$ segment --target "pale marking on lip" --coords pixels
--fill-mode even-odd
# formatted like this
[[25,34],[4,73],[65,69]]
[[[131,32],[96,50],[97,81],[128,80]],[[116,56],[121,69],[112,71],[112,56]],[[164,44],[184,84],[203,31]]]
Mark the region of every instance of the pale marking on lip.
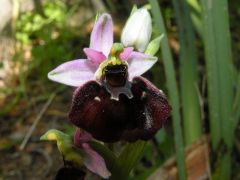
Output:
[[151,129],[152,125],[152,118],[149,112],[147,107],[146,106],[144,111],[146,118],[145,125],[144,129],[149,130],[147,129]]
[[146,96],[146,92],[144,90],[141,95],[141,99],[144,99]]
[[97,96],[93,99],[96,101],[101,102],[101,99]]

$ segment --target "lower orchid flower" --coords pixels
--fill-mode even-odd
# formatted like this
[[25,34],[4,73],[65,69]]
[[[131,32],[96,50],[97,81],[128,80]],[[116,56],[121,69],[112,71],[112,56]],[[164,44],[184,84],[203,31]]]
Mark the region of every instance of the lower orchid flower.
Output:
[[[86,173],[85,167],[92,172],[106,179],[107,178],[111,175],[107,168],[104,159],[87,143],[92,140],[92,136],[88,133],[82,130],[78,129],[77,130],[74,137],[74,142],[70,136],[62,132],[55,129],[51,129],[41,136],[40,140],[56,141],[57,143],[58,148],[62,155],[66,166],[68,163],[72,166],[68,167],[61,168],[57,176],[59,176],[62,174],[67,174],[69,170],[70,172],[73,171],[81,172],[80,174],[78,173],[77,172],[78,176],[82,176],[84,177]],[[66,177],[62,177],[62,179],[64,178],[68,178]]]
[[[134,47],[125,47],[120,43],[113,43],[113,25],[111,16],[108,14],[103,14],[97,20],[92,31],[90,41],[90,48],[83,49],[88,59],[80,59],[67,62],[59,66],[48,74],[49,79],[68,85],[78,87],[74,93],[72,105],[69,115],[70,121],[75,125],[87,131],[96,139],[106,142],[114,142],[119,140],[134,141],[139,139],[148,140],[161,128],[163,124],[170,114],[171,108],[168,103],[166,96],[150,82],[140,76],[152,67],[157,61],[157,57],[150,55],[149,50],[154,43],[150,43],[145,49],[141,49],[141,51],[146,50],[145,53],[134,51]],[[132,26],[129,21],[127,30]],[[151,36],[151,31],[146,32]],[[124,34],[128,34],[125,29]],[[156,47],[153,47],[154,51],[156,51]]]

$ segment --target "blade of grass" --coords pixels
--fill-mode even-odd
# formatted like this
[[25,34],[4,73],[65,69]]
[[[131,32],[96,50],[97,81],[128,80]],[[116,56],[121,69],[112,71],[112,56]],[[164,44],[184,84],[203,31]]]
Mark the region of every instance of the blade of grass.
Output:
[[180,111],[179,98],[177,85],[173,63],[173,60],[168,40],[166,35],[166,31],[159,4],[158,4],[157,0],[149,0],[150,4],[151,4],[153,16],[156,24],[159,35],[161,34],[165,34],[164,38],[162,39],[161,43],[163,58],[163,62],[165,70],[165,72],[167,80],[167,85],[169,94],[170,102],[172,106],[173,125],[174,133],[175,147],[177,159],[177,163],[179,179],[181,180],[186,179],[185,157],[184,152],[184,146],[182,134],[181,124]]
[[202,18],[201,16],[202,12],[201,7],[198,1],[199,0],[187,0],[188,3],[190,7],[190,13],[191,19],[195,28],[195,29],[200,37],[202,37],[203,33]]
[[220,90],[221,103],[220,105],[221,117],[221,122],[222,128],[223,138],[225,142],[228,147],[232,147],[233,141],[232,135],[233,125],[232,116],[233,94],[233,85],[232,78],[231,74],[233,70],[233,64],[232,59],[231,44],[229,28],[228,5],[228,0],[215,0],[214,6],[215,6],[214,10],[214,14],[216,34],[217,35],[216,40],[218,60],[219,66]]
[[236,89],[236,93],[234,99],[233,109],[234,119],[233,132],[234,134],[234,131],[238,124],[240,119],[240,72],[238,72],[237,79]]
[[[232,138],[229,136],[232,129],[232,123],[229,119],[231,115],[233,100],[233,89],[232,80],[230,75],[233,69],[230,38],[229,26],[228,13],[227,8],[228,8],[226,0],[202,0],[203,11],[204,17],[204,21],[205,51],[208,75],[208,84],[210,103],[210,115],[214,122],[212,125],[213,131],[215,128],[217,123],[221,124],[221,133],[226,144],[230,147],[231,145]],[[211,99],[215,99],[215,104],[211,103]],[[219,139],[221,136],[217,137],[212,139]],[[213,107],[211,106],[217,106],[218,110]],[[216,141],[214,141],[215,147],[217,146]],[[217,115],[219,117],[216,119]],[[221,123],[218,121],[221,120]]]
[[220,113],[220,106],[219,108],[220,102],[220,94],[218,90],[219,86],[218,73],[217,67],[218,60],[215,53],[216,53],[216,49],[214,40],[213,17],[209,18],[209,16],[212,16],[211,12],[207,6],[208,3],[207,0],[203,0],[202,2],[203,6],[203,12],[204,34],[204,43],[207,73],[208,83],[208,98],[210,121],[211,133],[212,145],[215,150],[216,150],[218,144],[219,144],[221,137],[221,131],[220,116],[219,111]]
[[177,21],[179,33],[180,47],[180,77],[181,93],[181,97],[183,113],[183,119],[185,139],[185,144],[190,144],[194,141],[198,139],[201,135],[202,130],[201,125],[200,105],[198,97],[197,87],[198,83],[197,64],[197,53],[195,44],[195,40],[193,28],[188,5],[186,0],[173,0],[175,15]]
[[232,116],[233,96],[233,87],[231,73],[233,69],[231,49],[230,35],[229,28],[228,11],[228,7],[227,0],[200,0],[203,8],[204,37],[204,41],[206,61],[207,66],[208,86],[209,109],[210,117],[210,123],[212,144],[215,151],[221,140],[223,141],[222,145],[225,149],[220,156],[221,162],[219,163],[221,167],[219,168],[221,169],[219,177],[222,179],[230,179],[231,171],[231,150],[233,142],[233,120]]

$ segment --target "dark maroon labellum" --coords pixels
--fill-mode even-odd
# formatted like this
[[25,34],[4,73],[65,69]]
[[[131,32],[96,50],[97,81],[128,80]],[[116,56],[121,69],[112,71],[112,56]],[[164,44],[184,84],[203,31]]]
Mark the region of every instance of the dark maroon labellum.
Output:
[[94,81],[90,81],[76,90],[73,99],[72,107],[69,116],[72,123],[81,128],[89,132],[96,139],[106,142],[115,142],[120,140],[135,141],[139,139],[146,140],[151,139],[162,126],[169,116],[170,114],[171,108],[165,95],[149,81],[142,77],[135,77],[131,83],[131,91],[133,96],[130,100],[125,94],[120,94],[118,101],[112,99],[110,94],[105,87]]
[[116,65],[112,66],[106,66],[103,71],[104,71],[104,73],[103,80],[111,86],[113,87],[117,87],[124,86],[126,82],[127,78],[127,66],[125,65]]

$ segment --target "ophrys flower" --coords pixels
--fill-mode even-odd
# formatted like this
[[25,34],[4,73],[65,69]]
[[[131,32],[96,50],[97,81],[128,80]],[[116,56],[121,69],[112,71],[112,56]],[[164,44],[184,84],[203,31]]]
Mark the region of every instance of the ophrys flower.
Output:
[[[113,43],[113,25],[111,16],[108,14],[103,14],[97,20],[92,31],[90,41],[90,48],[83,49],[88,59],[80,59],[67,62],[61,65],[49,73],[48,77],[52,80],[65,84],[78,87],[74,94],[72,106],[69,116],[72,123],[81,128],[91,133],[94,138],[107,142],[113,142],[122,139],[129,141],[134,141],[138,139],[142,139],[146,140],[152,137],[160,128],[169,115],[171,109],[164,94],[151,83],[147,80],[140,76],[153,66],[157,61],[157,57],[143,53],[146,49],[150,38],[147,38],[147,44],[143,37],[141,41],[134,37],[134,42],[138,42],[135,50],[141,49],[141,52],[135,51],[133,47],[127,47],[120,43]],[[130,19],[127,23],[126,27],[131,27],[131,22],[135,23],[131,18],[136,16],[132,13]],[[132,33],[128,34],[126,28],[122,35],[122,39],[126,36],[132,36]],[[147,31],[147,36],[151,37],[151,31]],[[143,9],[138,9],[134,13],[138,13]],[[150,27],[142,27],[143,29]],[[150,22],[149,26],[152,26]]]
[[85,168],[98,175],[105,179],[109,177],[111,174],[108,170],[105,163],[104,159],[88,144],[92,139],[92,137],[89,133],[82,131],[84,130],[77,129],[73,140],[71,136],[60,131],[55,129],[51,129],[41,136],[40,140],[55,141],[56,141],[59,150],[63,157],[64,161],[64,165],[67,166],[68,162],[74,168],[80,168],[76,170],[78,171],[82,171],[82,176],[85,176]]

